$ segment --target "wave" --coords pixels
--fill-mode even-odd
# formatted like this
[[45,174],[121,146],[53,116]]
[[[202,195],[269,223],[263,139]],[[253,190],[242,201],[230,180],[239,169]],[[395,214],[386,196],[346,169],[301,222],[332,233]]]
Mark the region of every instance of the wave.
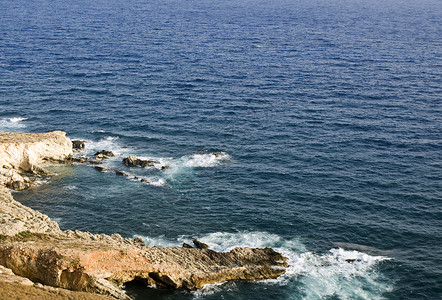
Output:
[[112,151],[115,156],[103,161],[103,166],[109,169],[122,170],[126,168],[121,163],[122,159],[130,155],[134,155],[143,160],[155,161],[150,167],[131,169],[131,173],[126,172],[129,179],[139,180],[144,179],[143,183],[155,186],[167,186],[178,177],[184,176],[196,168],[209,168],[218,166],[226,162],[231,159],[230,155],[224,152],[201,152],[176,158],[170,157],[162,157],[139,154],[140,151],[133,148],[122,145],[119,140],[119,137],[113,136],[106,136],[98,140],[84,139],[77,137],[74,139],[85,140],[85,149],[77,155],[85,155],[91,157],[98,151],[105,150]]
[[119,143],[119,137],[111,136],[107,136],[97,141],[90,140],[86,140],[85,146],[85,150],[86,154],[88,154],[93,155],[95,152],[103,150],[107,150],[112,151],[115,155],[119,156],[130,152],[129,148],[128,148],[124,146]]
[[12,117],[14,118],[10,118],[2,119],[0,121],[0,130],[3,131],[14,130],[20,128],[24,128],[27,126],[21,121],[24,121],[28,119],[29,118],[21,117]]
[[[379,272],[377,266],[383,261],[389,261],[390,257],[370,255],[356,250],[346,250],[342,248],[333,248],[323,253],[317,253],[308,251],[303,243],[298,239],[285,239],[278,235],[265,232],[243,232],[234,233],[217,232],[195,237],[208,245],[211,250],[226,252],[236,247],[271,247],[280,252],[288,259],[288,267],[285,274],[277,279],[259,281],[261,284],[284,285],[297,297],[301,294],[303,299],[318,299],[330,297],[335,297],[339,299],[382,299],[384,293],[392,290],[394,284]],[[190,243],[194,237],[188,236],[181,236],[174,240],[163,237],[152,238],[140,236],[150,247],[155,245],[166,246],[181,246],[183,242]],[[201,290],[192,292],[193,298],[198,298],[235,288],[235,283],[219,283],[212,285],[207,285]]]
[[230,159],[229,155],[223,152],[218,152],[220,153],[211,153],[195,154],[188,156],[183,156],[181,159],[183,163],[184,166],[189,167],[198,167],[205,168],[214,167],[222,163],[222,162]]
[[77,186],[73,185],[65,185],[67,186],[63,186],[62,189],[68,191],[77,190],[78,188]]

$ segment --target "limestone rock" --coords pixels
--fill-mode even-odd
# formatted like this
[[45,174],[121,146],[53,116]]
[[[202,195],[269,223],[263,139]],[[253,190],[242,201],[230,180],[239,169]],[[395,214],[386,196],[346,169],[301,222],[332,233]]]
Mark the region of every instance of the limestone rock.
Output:
[[36,233],[58,234],[62,233],[57,223],[53,221],[51,221],[49,217],[23,205],[20,203],[14,200],[11,194],[7,188],[0,186],[0,235],[10,236],[14,236],[19,233],[28,231]]
[[[147,285],[178,289],[195,290],[208,284],[230,280],[254,280],[275,278],[283,274],[287,265],[285,257],[270,248],[236,248],[228,252],[218,252],[208,249],[207,245],[197,240],[193,241],[197,249],[185,244],[181,247],[147,247],[140,238],[131,239],[124,238],[117,234],[109,235],[67,230],[62,232],[57,223],[50,220],[49,217],[23,205],[13,199],[12,194],[5,186],[10,186],[19,189],[32,183],[24,173],[41,174],[49,174],[40,166],[47,161],[63,161],[72,154],[72,144],[62,131],[44,134],[0,133],[0,265],[11,270],[15,274],[52,287],[103,294],[118,299],[130,299],[121,289],[124,284],[135,280],[143,282]],[[129,165],[138,165],[149,164],[154,162],[140,163],[131,157]],[[94,166],[101,171],[107,171],[104,167]],[[0,275],[0,288],[3,282]],[[29,283],[25,278],[23,284]],[[15,282],[7,284],[20,284]]]
[[[72,144],[69,138],[66,137],[64,132],[57,131],[46,133],[10,133],[4,132],[0,133],[0,185],[5,185],[14,188],[21,189],[30,183],[25,174],[29,174],[45,176],[49,176],[53,175],[41,166],[52,160],[58,160],[63,161],[72,154]],[[17,182],[18,181],[24,183],[24,185]]]

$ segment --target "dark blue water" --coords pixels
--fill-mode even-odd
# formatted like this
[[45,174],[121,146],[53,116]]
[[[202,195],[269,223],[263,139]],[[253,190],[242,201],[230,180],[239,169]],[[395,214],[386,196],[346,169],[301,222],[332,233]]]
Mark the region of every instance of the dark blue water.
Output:
[[[57,220],[62,228],[121,234],[127,237],[140,236],[150,245],[178,245],[197,236],[216,250],[228,250],[235,246],[273,246],[291,258],[287,276],[275,281],[210,286],[197,293],[128,289],[137,299],[433,299],[442,298],[442,7],[439,0],[409,1],[283,1],[205,1],[45,1],[3,0],[0,4],[0,130],[34,132],[64,130],[73,139],[87,139],[86,156],[104,148],[118,155],[104,164],[150,180],[150,184],[97,171],[87,165],[50,167],[59,175],[32,190],[14,194],[17,199]],[[160,161],[156,169],[126,168],[120,161],[129,154]],[[170,170],[160,171],[162,165],[170,165]],[[347,258],[361,259],[351,264]]]

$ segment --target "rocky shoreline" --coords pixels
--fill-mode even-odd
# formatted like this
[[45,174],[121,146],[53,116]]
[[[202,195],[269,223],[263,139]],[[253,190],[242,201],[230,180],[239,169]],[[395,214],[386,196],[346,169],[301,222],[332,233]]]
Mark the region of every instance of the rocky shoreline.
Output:
[[[15,133],[0,133],[0,266],[0,275],[8,273],[11,276],[16,276],[16,280],[6,280],[0,276],[0,284],[7,284],[32,286],[44,292],[53,291],[54,286],[58,292],[68,290],[100,294],[117,299],[130,299],[124,292],[124,284],[135,281],[150,287],[193,290],[201,288],[207,284],[232,280],[256,280],[276,278],[285,273],[286,258],[271,248],[257,248],[239,247],[227,252],[215,252],[199,241],[194,241],[195,247],[185,243],[182,247],[147,247],[141,239],[132,239],[124,238],[117,234],[109,235],[67,230],[62,232],[57,224],[47,216],[25,206],[14,200],[9,189],[18,190],[33,187],[33,177],[53,175],[44,169],[44,165],[50,162],[89,162],[72,160],[73,147],[80,149],[85,146],[79,140],[73,144],[64,132],[56,131],[37,134]],[[122,162],[130,166],[148,167],[154,164],[131,157]],[[96,159],[103,159],[111,153],[102,152],[95,155]]]

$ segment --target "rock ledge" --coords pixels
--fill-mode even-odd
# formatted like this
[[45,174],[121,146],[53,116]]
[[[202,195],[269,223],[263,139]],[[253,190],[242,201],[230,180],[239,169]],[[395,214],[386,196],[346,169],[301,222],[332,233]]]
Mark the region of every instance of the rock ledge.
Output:
[[287,265],[285,257],[270,248],[257,248],[239,247],[227,252],[217,252],[210,250],[208,245],[195,240],[196,249],[187,244],[183,247],[147,247],[140,238],[126,239],[117,234],[109,235],[67,230],[62,232],[56,222],[51,221],[49,217],[25,206],[14,200],[7,187],[14,187],[13,182],[17,181],[31,187],[32,182],[27,175],[49,175],[41,166],[48,161],[62,161],[72,155],[72,143],[61,131],[40,134],[8,133],[0,133],[0,264],[22,278],[18,284],[40,283],[49,286],[77,291],[96,293],[110,296],[117,299],[130,299],[121,289],[125,283],[135,281],[143,283],[147,286],[194,290],[202,287],[206,284],[231,280],[254,280],[275,278],[283,274]]

